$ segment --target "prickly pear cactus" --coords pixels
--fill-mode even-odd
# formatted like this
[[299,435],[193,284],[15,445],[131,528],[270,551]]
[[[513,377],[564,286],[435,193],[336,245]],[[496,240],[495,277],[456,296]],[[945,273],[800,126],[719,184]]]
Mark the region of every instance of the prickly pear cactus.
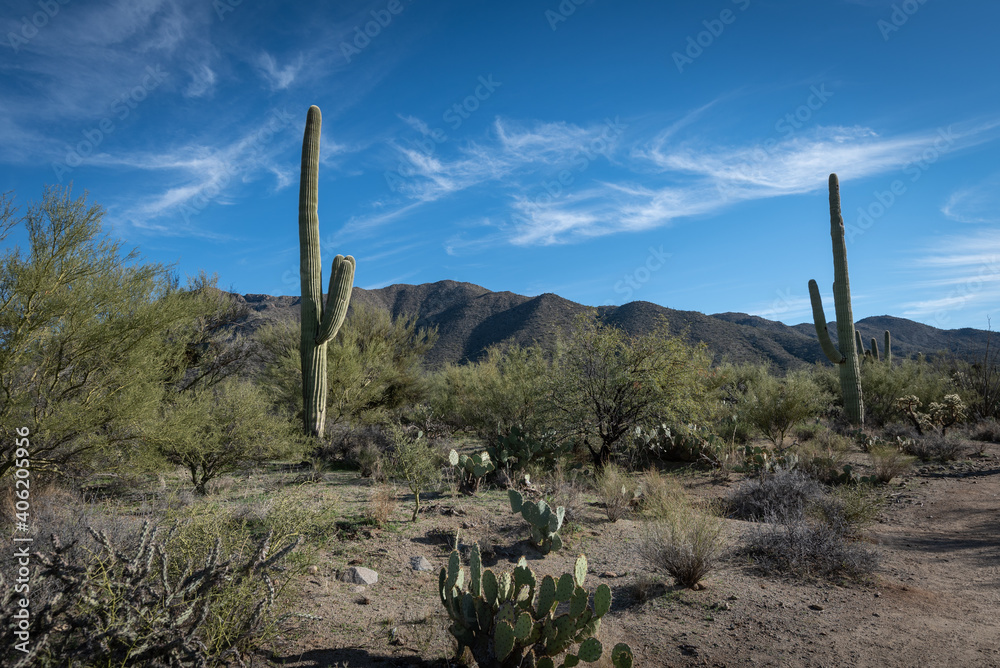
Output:
[[[606,584],[599,585],[593,595],[593,606],[588,605],[590,596],[583,586],[587,570],[586,556],[579,555],[572,574],[564,574],[558,581],[548,574],[539,581],[523,556],[511,573],[505,572],[498,577],[489,569],[483,569],[478,545],[473,545],[467,578],[457,551],[453,552],[446,567],[439,574],[439,595],[452,623],[449,630],[458,642],[457,659],[468,647],[480,668],[511,668],[527,666],[556,668],[555,659],[561,659],[560,668],[575,666],[581,661],[593,663],[603,656],[603,645],[595,636],[600,626],[601,619],[611,608],[611,591]],[[633,652],[627,644],[619,643],[612,651],[611,659],[615,668],[631,668]],[[561,615],[555,614],[561,602],[569,605]]]
[[523,518],[529,523],[531,540],[542,553],[546,554],[552,550],[560,550],[563,544],[562,540],[558,533],[562,526],[565,516],[565,507],[559,506],[553,511],[543,499],[536,502],[525,501],[518,490],[510,489],[508,493],[512,511],[516,513],[520,512]]
[[860,359],[865,354],[858,349],[860,336],[856,336],[851,303],[844,226],[839,191],[839,181],[836,173],[829,176],[829,196],[834,262],[834,280],[833,289],[835,302],[838,344],[834,346],[828,331],[818,286],[815,280],[809,280],[809,290],[817,334],[824,352],[830,361],[838,366],[845,411],[850,422],[860,427],[864,422],[864,409],[860,376]]
[[458,470],[460,488],[463,493],[473,495],[478,492],[482,479],[496,468],[488,452],[483,452],[472,455],[459,454],[456,450],[452,449],[449,454],[449,463]]

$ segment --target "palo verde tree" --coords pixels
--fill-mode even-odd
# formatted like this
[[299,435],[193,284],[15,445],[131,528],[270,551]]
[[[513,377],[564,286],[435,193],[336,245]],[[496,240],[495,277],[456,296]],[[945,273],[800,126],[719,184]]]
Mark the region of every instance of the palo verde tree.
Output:
[[141,438],[143,420],[154,416],[163,394],[171,359],[176,360],[178,348],[165,339],[165,333],[189,319],[190,311],[166,266],[140,262],[137,252],[123,253],[121,242],[104,236],[101,231],[102,207],[86,204],[86,196],[73,200],[68,189],[48,187],[41,202],[32,203],[18,220],[8,198],[2,204],[4,231],[23,226],[27,246],[12,246],[0,260],[0,478],[10,470],[13,439],[6,432],[17,426],[31,429],[31,463],[37,472],[63,474],[86,468],[96,459],[130,450]]
[[679,337],[670,335],[665,322],[647,334],[631,335],[619,328],[602,323],[593,314],[583,314],[577,319],[559,363],[551,398],[565,434],[575,433],[585,439],[597,437],[597,449],[586,442],[596,467],[603,467],[619,449],[625,435],[637,426],[666,422],[690,422],[700,417],[705,405],[705,384],[700,381],[701,374],[708,368],[710,361],[703,347],[691,347]]

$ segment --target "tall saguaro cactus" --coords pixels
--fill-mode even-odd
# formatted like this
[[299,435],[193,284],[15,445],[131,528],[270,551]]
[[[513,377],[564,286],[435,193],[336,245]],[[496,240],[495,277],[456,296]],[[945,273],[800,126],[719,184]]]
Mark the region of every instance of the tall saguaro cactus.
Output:
[[857,342],[851,305],[844,225],[841,210],[838,176],[832,173],[829,178],[829,196],[834,264],[834,280],[833,287],[836,314],[838,345],[834,345],[829,335],[818,286],[815,280],[809,280],[809,290],[817,334],[824,352],[830,361],[838,366],[846,414],[851,423],[861,427],[864,422],[864,413]]
[[300,183],[299,218],[301,298],[301,338],[300,351],[303,381],[304,429],[307,435],[322,436],[325,424],[327,391],[327,344],[336,334],[345,319],[351,294],[355,265],[354,257],[337,255],[333,261],[329,286],[325,306],[322,297],[322,278],[318,210],[318,176],[320,145],[321,111],[314,104],[308,111],[303,141]]

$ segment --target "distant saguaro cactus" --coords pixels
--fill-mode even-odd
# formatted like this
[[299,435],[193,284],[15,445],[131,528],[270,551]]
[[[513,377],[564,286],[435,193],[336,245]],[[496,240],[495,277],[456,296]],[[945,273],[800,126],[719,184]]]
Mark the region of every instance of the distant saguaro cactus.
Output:
[[834,279],[833,288],[835,303],[838,342],[839,348],[833,344],[828,331],[818,286],[815,280],[809,280],[809,290],[817,334],[823,350],[830,361],[838,366],[841,386],[846,414],[851,423],[861,427],[864,422],[864,409],[860,376],[859,344],[861,336],[855,331],[850,295],[844,224],[841,212],[838,176],[832,173],[829,178],[829,197],[834,263]]
[[327,344],[336,334],[345,319],[351,294],[355,265],[354,257],[338,255],[334,258],[325,307],[322,298],[322,279],[318,211],[318,173],[320,146],[321,112],[314,104],[308,111],[303,141],[300,183],[299,218],[301,298],[301,340],[300,351],[303,380],[304,427],[306,435],[322,436],[325,425],[327,389]]

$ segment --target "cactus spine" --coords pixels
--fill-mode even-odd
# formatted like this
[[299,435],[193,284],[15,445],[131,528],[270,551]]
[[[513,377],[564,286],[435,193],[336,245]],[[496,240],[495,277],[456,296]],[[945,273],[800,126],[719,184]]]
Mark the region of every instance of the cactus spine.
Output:
[[320,145],[321,111],[314,104],[308,111],[303,141],[300,182],[299,217],[301,298],[301,331],[300,352],[303,381],[304,428],[306,435],[322,436],[325,427],[327,388],[327,343],[336,335],[346,315],[351,294],[355,265],[354,257],[337,255],[333,262],[326,304],[322,301],[322,278],[318,210],[318,176]]
[[829,196],[834,263],[834,281],[833,285],[839,350],[832,342],[829,335],[818,286],[815,280],[809,280],[809,289],[816,329],[823,351],[831,362],[838,365],[845,412],[851,423],[861,427],[864,422],[864,410],[860,377],[859,351],[856,339],[850,295],[844,223],[842,219],[838,176],[832,173],[829,178]]

